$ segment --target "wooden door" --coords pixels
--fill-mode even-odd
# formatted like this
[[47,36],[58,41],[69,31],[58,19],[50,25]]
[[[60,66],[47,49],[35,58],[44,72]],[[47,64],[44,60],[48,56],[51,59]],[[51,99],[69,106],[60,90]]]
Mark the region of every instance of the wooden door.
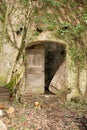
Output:
[[26,64],[26,76],[25,80],[26,86],[25,90],[26,88],[26,93],[44,93],[44,88],[45,90],[44,85],[45,87],[44,74],[44,57],[45,53],[44,52],[44,48],[42,47],[37,47],[39,46],[35,47],[34,48],[29,50],[28,52],[28,56]]

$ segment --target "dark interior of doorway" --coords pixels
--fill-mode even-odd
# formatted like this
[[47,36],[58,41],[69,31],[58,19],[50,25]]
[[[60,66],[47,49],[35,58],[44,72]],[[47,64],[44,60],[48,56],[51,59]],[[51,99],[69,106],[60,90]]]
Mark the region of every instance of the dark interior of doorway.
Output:
[[45,42],[45,93],[51,93],[49,90],[49,86],[51,81],[57,70],[64,60],[66,56],[66,46],[63,44],[58,44],[52,43],[46,44]]

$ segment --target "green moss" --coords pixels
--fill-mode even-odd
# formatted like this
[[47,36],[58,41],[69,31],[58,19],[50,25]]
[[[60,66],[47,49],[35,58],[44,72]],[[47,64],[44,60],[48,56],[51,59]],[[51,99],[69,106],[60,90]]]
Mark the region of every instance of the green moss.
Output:
[[50,24],[47,26],[47,30],[52,31],[54,30],[54,25],[53,24]]
[[6,88],[11,89],[9,90],[13,91],[18,83],[22,77],[25,69],[24,70],[24,66],[23,66],[19,68],[16,73],[13,74],[12,77],[10,81],[6,86]]
[[36,31],[35,31],[34,34],[36,36],[37,36],[41,33]]
[[0,76],[0,86],[4,86],[6,83],[7,75],[4,75]]

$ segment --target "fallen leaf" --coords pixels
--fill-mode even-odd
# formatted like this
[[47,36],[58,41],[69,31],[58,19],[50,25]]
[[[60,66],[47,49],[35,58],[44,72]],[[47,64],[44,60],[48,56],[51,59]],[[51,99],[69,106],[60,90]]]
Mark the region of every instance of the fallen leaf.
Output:
[[0,104],[0,109],[5,109],[6,108],[4,104]]
[[15,112],[15,109],[12,107],[10,107],[6,112],[7,114],[11,114]]
[[39,102],[35,102],[35,108],[39,108],[40,110],[41,106]]

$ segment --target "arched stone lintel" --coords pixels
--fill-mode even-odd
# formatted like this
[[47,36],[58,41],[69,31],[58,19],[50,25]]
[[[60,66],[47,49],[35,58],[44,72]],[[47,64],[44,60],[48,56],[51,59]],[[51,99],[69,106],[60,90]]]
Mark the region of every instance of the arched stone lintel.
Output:
[[28,47],[30,47],[34,45],[41,45],[42,43],[42,45],[51,43],[52,44],[56,44],[60,45],[60,44],[64,46],[66,46],[66,44],[65,43],[58,40],[59,41],[55,40],[56,41],[48,40],[42,40],[40,41],[34,41],[28,44]]
[[[38,35],[40,36],[34,36],[30,37],[29,42],[27,45],[28,47],[32,47],[30,46],[40,44],[49,43],[47,44],[51,43],[58,44],[62,44],[66,46],[67,46],[67,43],[64,41],[60,39],[59,39],[56,37],[55,36],[53,33],[54,32],[47,31],[45,32],[43,32]],[[33,37],[33,38],[32,39],[32,37]]]

